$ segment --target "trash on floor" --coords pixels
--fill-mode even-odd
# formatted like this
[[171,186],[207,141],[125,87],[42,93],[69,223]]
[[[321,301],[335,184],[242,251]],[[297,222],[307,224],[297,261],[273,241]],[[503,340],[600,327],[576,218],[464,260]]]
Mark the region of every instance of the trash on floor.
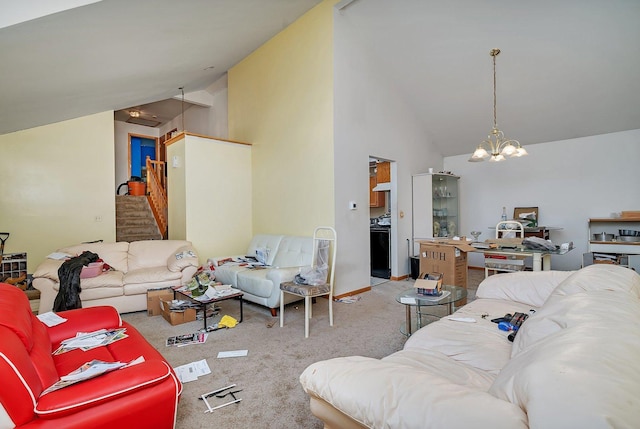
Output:
[[[237,386],[234,384],[204,394],[199,397],[200,400],[203,400],[207,408],[203,413],[210,413],[215,410],[242,401],[242,398],[238,398],[234,395],[242,391],[242,389],[235,390],[224,392]],[[227,396],[231,396],[233,400],[216,406],[212,406],[209,402],[209,398],[224,398]]]
[[351,304],[359,301],[360,299],[361,301],[361,296],[359,295],[355,295],[353,296],[349,296],[337,299],[336,302],[346,303],[347,304]]

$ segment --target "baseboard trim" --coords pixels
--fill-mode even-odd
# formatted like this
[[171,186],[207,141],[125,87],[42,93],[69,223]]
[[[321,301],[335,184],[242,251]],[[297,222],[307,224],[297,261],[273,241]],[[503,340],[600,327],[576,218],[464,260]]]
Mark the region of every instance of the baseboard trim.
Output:
[[406,279],[410,276],[407,274],[397,277],[395,276],[391,276],[390,280],[393,281],[401,281]]
[[371,286],[367,286],[367,287],[349,292],[341,295],[334,295],[334,300],[337,300],[346,297],[361,294],[359,293],[367,292],[371,290]]

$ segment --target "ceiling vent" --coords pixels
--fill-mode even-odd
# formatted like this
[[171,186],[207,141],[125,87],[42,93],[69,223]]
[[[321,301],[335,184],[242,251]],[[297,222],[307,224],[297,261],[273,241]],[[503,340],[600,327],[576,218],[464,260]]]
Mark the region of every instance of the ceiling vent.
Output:
[[156,127],[161,124],[161,122],[156,120],[153,120],[145,119],[141,117],[130,117],[125,121],[128,123],[146,126],[151,127]]

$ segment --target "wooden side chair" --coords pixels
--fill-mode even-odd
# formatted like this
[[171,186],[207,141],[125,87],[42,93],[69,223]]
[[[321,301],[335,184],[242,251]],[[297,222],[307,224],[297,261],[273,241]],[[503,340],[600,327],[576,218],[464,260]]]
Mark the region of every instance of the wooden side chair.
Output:
[[327,270],[327,275],[321,284],[299,284],[294,281],[288,282],[284,282],[280,284],[280,327],[284,326],[284,294],[287,293],[304,297],[305,305],[305,338],[309,338],[309,321],[312,316],[312,299],[317,297],[324,296],[328,298],[330,326],[333,326],[333,308],[332,308],[334,285],[336,256],[337,248],[337,235],[335,229],[331,227],[318,227],[314,230],[313,239],[313,254],[312,259],[313,263],[312,270]]

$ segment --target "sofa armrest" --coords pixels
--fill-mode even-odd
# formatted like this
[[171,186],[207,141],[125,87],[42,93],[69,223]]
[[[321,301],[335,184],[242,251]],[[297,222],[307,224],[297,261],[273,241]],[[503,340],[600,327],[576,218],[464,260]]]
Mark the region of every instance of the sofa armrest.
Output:
[[187,268],[192,267],[199,268],[199,262],[198,255],[196,249],[190,245],[186,245],[179,248],[174,252],[167,258],[167,267],[169,271],[176,272],[180,272]]
[[91,379],[83,381],[43,395],[39,398],[35,411],[38,416],[45,419],[52,419],[88,408],[146,389],[151,388],[169,377],[175,377],[167,363],[159,360],[151,360],[103,374]]
[[477,289],[476,298],[487,298],[507,300],[518,302],[537,307],[541,307],[556,287],[576,271],[535,271],[533,272],[528,272],[506,273],[498,275],[492,275],[481,282]]
[[97,306],[86,308],[63,311],[56,313],[68,321],[52,327],[47,327],[52,347],[57,348],[61,341],[76,336],[76,332],[92,332],[101,329],[110,329],[122,327],[122,321],[118,312],[114,307],[106,306]]
[[[528,428],[526,414],[516,405],[497,398],[482,389],[448,379],[451,375],[444,371],[440,372],[436,366],[427,362],[410,365],[358,356],[351,356],[317,362],[307,367],[300,377],[301,384],[307,394],[321,399],[362,425],[368,427],[447,428],[481,427],[520,429]],[[465,365],[458,362],[459,372],[465,370]]]
[[46,278],[51,280],[57,283],[59,282],[58,271],[61,266],[65,261],[63,260],[56,260],[47,258],[41,263],[37,267],[33,274],[33,279],[42,278]]

